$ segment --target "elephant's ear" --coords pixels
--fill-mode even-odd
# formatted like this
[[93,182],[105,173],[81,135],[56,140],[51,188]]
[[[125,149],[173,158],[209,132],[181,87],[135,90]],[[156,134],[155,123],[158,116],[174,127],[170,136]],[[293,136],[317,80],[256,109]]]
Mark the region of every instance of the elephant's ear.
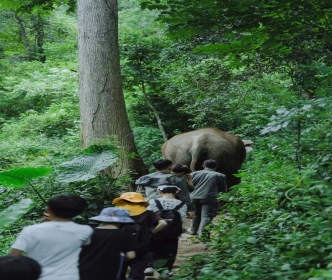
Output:
[[246,153],[248,153],[252,151],[253,149],[253,141],[249,140],[242,140],[242,141],[244,144],[246,151]]

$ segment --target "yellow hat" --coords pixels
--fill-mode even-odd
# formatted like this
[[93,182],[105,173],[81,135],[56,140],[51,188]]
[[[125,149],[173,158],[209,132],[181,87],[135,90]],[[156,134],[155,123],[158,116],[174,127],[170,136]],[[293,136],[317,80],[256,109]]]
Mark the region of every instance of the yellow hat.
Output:
[[149,202],[144,200],[144,196],[143,198],[142,194],[134,192],[125,192],[127,193],[123,193],[119,198],[115,198],[112,203],[115,204],[121,200],[123,200],[134,203],[143,203],[147,206],[149,206]]
[[124,208],[130,212],[130,216],[136,216],[141,214],[145,212],[146,208],[149,204],[149,202],[144,200],[143,196],[139,193],[133,192],[129,192],[122,194],[119,198],[115,198],[112,203],[116,205],[116,207]]
[[141,214],[147,211],[146,206],[139,203],[135,204],[124,200],[120,200],[116,204],[115,203],[116,207],[125,209],[129,211],[129,216],[136,216]]

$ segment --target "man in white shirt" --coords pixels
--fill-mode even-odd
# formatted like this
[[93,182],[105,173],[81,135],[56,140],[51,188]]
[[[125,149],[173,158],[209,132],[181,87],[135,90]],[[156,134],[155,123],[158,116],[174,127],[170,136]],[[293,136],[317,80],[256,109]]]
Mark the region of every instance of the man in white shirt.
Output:
[[86,245],[90,243],[90,238],[93,231],[89,226],[83,225],[78,225],[70,220],[83,212],[87,204],[85,199],[74,195],[58,195],[49,200],[47,204],[47,213],[50,221],[26,227],[22,230],[14,243],[9,255],[21,255],[26,252],[27,256],[35,260],[41,265],[42,273],[38,280],[79,280],[78,260],[82,245]]

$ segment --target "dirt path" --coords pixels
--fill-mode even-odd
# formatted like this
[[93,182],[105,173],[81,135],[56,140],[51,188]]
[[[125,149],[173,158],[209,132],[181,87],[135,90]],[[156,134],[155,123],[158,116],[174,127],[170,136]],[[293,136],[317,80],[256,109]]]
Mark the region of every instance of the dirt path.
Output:
[[[182,234],[179,241],[179,245],[177,257],[174,266],[174,272],[186,261],[186,257],[197,254],[207,252],[207,247],[202,244],[198,239],[193,236],[186,234]],[[146,277],[145,280],[157,280],[159,276],[157,272],[156,271],[153,277]],[[189,228],[190,224],[190,220],[186,220],[184,228]]]

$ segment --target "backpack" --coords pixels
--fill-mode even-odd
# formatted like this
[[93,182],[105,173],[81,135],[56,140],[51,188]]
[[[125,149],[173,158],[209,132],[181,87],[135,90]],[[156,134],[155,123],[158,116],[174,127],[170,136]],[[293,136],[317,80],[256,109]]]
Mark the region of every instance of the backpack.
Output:
[[135,184],[141,186],[145,187],[146,186],[154,188],[156,188],[163,183],[172,183],[171,177],[177,176],[174,174],[169,174],[157,173],[152,175],[152,174],[144,176],[135,181]]
[[148,252],[149,250],[151,241],[150,236],[149,229],[145,221],[146,216],[147,218],[148,211],[147,211],[140,215],[141,216],[137,219],[132,217],[135,221],[135,223],[131,224],[126,224],[122,226],[122,230],[123,230],[130,233],[131,235],[135,236],[135,244],[139,247],[134,251],[139,252]]
[[178,211],[185,203],[186,202],[182,202],[177,206],[173,209],[164,209],[158,199],[154,200],[159,210],[156,212],[161,218],[167,222],[167,226],[159,232],[153,235],[154,238],[178,238],[182,233],[182,222],[180,213]]
[[137,180],[136,179],[135,183],[138,187],[137,186],[136,192],[141,193],[144,197],[145,195],[145,187],[150,187],[156,189],[157,189],[158,186],[164,183],[169,183],[173,184],[172,179],[173,177],[176,178],[178,177],[174,174],[168,174],[158,173],[155,173],[141,177]]

